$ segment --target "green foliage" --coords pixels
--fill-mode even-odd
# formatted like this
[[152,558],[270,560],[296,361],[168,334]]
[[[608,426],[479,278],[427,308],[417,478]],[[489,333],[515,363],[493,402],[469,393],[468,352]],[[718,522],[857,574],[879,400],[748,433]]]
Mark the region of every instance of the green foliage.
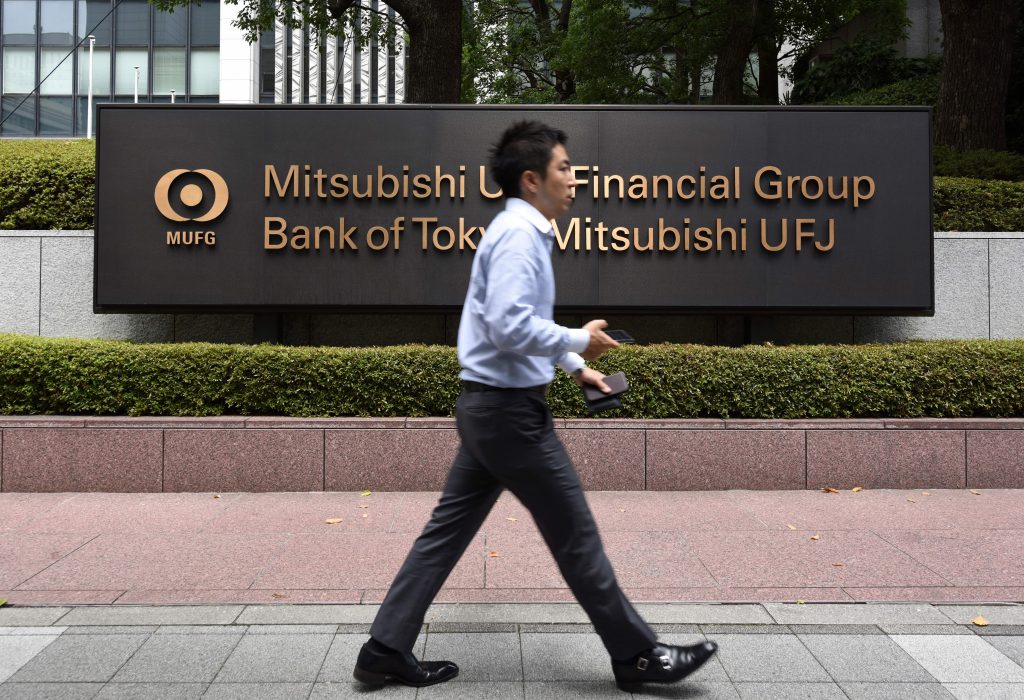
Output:
[[95,143],[87,140],[0,140],[0,229],[88,229],[93,227],[95,188]]
[[938,176],[961,177],[990,180],[1024,181],[1024,155],[1007,151],[997,151],[985,149],[963,152],[959,152],[946,146],[936,145],[933,150],[934,164],[934,174]]
[[994,180],[983,180],[963,178],[945,178],[935,177],[933,192],[933,212],[935,231],[1024,231],[1024,184]]
[[900,59],[890,41],[872,36],[839,48],[831,59],[817,64],[795,83],[792,93],[792,103],[797,104],[825,103],[855,93],[871,90],[909,79],[939,75],[940,63],[935,59]]
[[868,90],[863,90],[827,100],[825,104],[836,105],[871,105],[894,106],[933,106],[937,105],[940,83],[940,74],[936,73],[909,78]]
[[[459,389],[457,357],[453,348],[416,345],[367,349],[195,344],[138,344],[115,341],[76,340],[0,335],[0,414],[134,415],[451,416]],[[864,346],[754,346],[731,348],[668,344],[620,348],[609,353],[593,366],[606,373],[624,371],[632,383],[621,410],[601,415],[640,418],[728,417],[779,418],[1014,416],[1024,415],[1024,341],[936,341]],[[559,373],[548,400],[556,416],[579,417],[587,415],[579,390],[566,375]]]

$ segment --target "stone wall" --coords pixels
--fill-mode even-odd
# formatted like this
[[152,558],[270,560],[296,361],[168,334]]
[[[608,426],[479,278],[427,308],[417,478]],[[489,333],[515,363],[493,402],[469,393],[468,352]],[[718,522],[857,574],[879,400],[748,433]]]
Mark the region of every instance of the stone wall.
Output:
[[[255,317],[250,314],[93,314],[92,309],[93,281],[93,236],[91,231],[1,231],[0,240],[0,331],[52,337],[127,339],[144,342],[173,342],[196,341],[250,343],[256,338]],[[858,343],[941,338],[1024,338],[1024,233],[936,233],[935,237],[936,307],[935,317],[799,316],[750,316],[750,343]],[[294,345],[372,345],[410,343],[455,344],[459,318],[457,314],[327,314],[293,313],[284,315],[283,342]],[[628,329],[641,342],[687,342],[738,346],[746,340],[743,316],[662,314],[652,315],[607,314],[610,326]],[[577,326],[589,319],[574,315],[559,315],[561,323]]]
[[[0,492],[100,492],[379,491],[435,491],[441,488],[459,441],[453,418],[295,418],[227,416],[210,418],[47,416],[0,416]],[[555,427],[588,490],[657,491],[750,489],[893,488],[1024,488],[1024,418],[995,419],[701,420],[555,419]]]

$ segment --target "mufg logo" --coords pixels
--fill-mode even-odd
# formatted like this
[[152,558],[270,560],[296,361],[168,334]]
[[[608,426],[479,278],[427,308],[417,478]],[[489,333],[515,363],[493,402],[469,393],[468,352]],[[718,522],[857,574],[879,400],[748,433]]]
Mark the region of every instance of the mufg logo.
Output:
[[[175,169],[166,173],[158,180],[154,192],[154,202],[161,215],[174,222],[194,222],[203,223],[212,221],[222,214],[228,205],[229,191],[225,180],[217,173],[208,169]],[[216,242],[216,232],[211,230],[190,229],[192,230],[168,230],[166,234],[167,245],[189,246],[200,245],[214,246]],[[205,180],[212,189],[212,202],[203,207],[205,201],[209,201],[208,193],[194,180]],[[179,188],[173,187],[180,178],[192,181]],[[191,173],[195,176],[188,178],[182,177]],[[172,192],[176,194],[172,205]]]

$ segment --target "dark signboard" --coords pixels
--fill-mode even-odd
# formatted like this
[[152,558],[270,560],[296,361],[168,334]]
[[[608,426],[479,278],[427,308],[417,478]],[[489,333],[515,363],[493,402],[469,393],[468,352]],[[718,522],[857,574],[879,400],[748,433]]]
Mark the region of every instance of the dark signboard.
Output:
[[98,311],[452,309],[462,305],[474,249],[503,202],[485,167],[488,147],[513,120],[535,117],[565,130],[578,184],[575,208],[555,223],[555,267],[560,308],[650,311],[869,313],[932,313],[933,291],[929,109],[608,107],[546,108],[383,106],[226,106],[100,105],[98,125],[98,183],[95,249],[95,306]]

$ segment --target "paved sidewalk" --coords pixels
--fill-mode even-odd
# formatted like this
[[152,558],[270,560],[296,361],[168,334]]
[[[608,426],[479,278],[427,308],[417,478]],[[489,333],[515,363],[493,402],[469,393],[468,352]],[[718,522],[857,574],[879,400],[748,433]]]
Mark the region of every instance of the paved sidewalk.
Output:
[[[392,688],[368,692],[351,679],[351,670],[377,606],[363,605],[14,607],[0,609],[0,699],[11,698],[385,698],[540,699],[632,697],[615,688],[606,652],[576,604],[502,605],[434,605],[415,650],[423,657],[454,659],[462,668],[454,682],[425,689]],[[642,696],[669,698],[886,698],[1024,698],[1024,606],[942,606],[895,604],[769,604],[761,605],[641,604],[641,610],[665,641],[690,644],[710,637],[720,644],[720,653],[690,680],[674,686],[653,687]],[[981,613],[992,623],[982,628],[968,622]]]
[[[1024,490],[865,491],[592,492],[588,495],[620,583],[635,601],[796,602],[905,601],[932,602],[1024,602]],[[16,605],[278,603],[379,603],[412,542],[428,518],[437,493],[316,493],[0,494],[0,596]],[[567,602],[573,600],[526,511],[506,493],[439,594],[438,602]]]

